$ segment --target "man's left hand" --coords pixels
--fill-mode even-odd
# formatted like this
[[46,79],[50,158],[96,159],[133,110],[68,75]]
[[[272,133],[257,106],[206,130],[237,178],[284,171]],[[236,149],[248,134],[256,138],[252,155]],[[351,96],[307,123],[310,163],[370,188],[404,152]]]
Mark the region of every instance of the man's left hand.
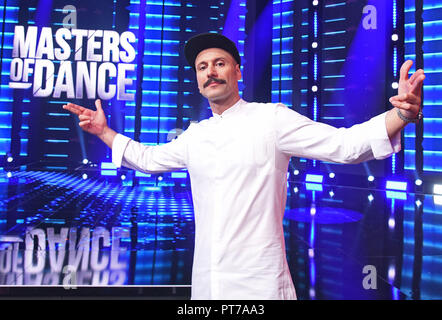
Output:
[[409,71],[413,63],[411,60],[407,60],[402,64],[400,71],[400,77],[398,89],[398,95],[391,97],[389,100],[393,106],[400,109],[403,116],[410,118],[415,119],[419,113],[422,100],[422,87],[425,76],[424,71],[421,69],[417,70],[409,79],[408,75]]

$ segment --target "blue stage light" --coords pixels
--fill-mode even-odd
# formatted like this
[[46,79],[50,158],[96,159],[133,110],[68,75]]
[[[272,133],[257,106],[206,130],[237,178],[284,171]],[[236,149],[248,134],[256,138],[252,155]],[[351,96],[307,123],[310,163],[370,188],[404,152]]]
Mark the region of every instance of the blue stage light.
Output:
[[86,165],[87,164],[89,163],[89,160],[87,159],[83,159],[82,163]]
[[101,170],[100,172],[102,176],[117,176],[117,171],[115,170]]
[[442,185],[436,184],[434,184],[433,189],[433,193],[435,194],[442,195]]
[[392,217],[390,217],[388,221],[388,224],[390,229],[394,229],[395,225],[395,219]]
[[407,190],[407,182],[393,181],[387,181],[386,184],[386,189],[392,190],[396,190],[405,191]]
[[187,177],[187,173],[185,172],[172,172],[171,175],[172,178],[177,179],[181,178],[185,178]]
[[7,158],[7,162],[9,163],[13,162],[13,158],[14,157],[10,156]]
[[322,175],[308,174],[307,173],[305,180],[306,182],[321,183],[323,182],[323,177]]
[[394,267],[394,265],[390,265],[388,269],[388,278],[390,283],[393,283],[395,279],[396,275],[395,265]]
[[311,299],[315,299],[315,290],[314,288],[310,288],[309,291],[309,295]]
[[86,180],[88,177],[88,176],[85,172],[82,176],[82,179]]
[[330,174],[329,172],[329,178],[333,179],[334,177],[335,179],[335,173],[331,172]]
[[11,172],[7,172],[7,178],[11,178],[12,177],[12,173]]
[[405,192],[393,191],[386,191],[386,198],[390,199],[394,199],[405,200],[407,199],[407,194]]
[[420,179],[416,179],[415,181],[415,185],[420,186],[422,185],[423,181]]
[[117,176],[117,168],[113,163],[109,162],[102,162],[100,165],[101,169],[100,174],[103,176]]
[[135,177],[151,177],[151,174],[145,173],[139,171],[135,171]]
[[306,183],[306,190],[311,191],[321,191],[322,193],[323,189],[322,184],[314,183]]
[[440,195],[434,195],[433,200],[434,204],[437,205],[442,205],[442,196]]
[[146,186],[146,187],[141,188],[145,191],[149,191],[156,192],[161,191],[161,187]]
[[371,203],[374,199],[374,196],[371,194],[369,194],[368,199]]
[[371,175],[368,177],[368,181],[373,182],[375,178],[373,178],[375,177]]
[[117,167],[111,162],[102,162],[101,165],[101,169],[117,169]]

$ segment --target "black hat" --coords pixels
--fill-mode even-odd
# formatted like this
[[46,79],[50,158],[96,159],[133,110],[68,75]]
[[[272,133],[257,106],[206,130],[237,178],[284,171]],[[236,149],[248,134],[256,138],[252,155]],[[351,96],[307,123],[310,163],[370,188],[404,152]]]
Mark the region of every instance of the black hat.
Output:
[[195,70],[195,62],[196,58],[200,52],[206,49],[211,48],[219,48],[224,50],[230,53],[239,65],[241,65],[241,59],[238,51],[234,42],[222,35],[215,33],[203,33],[195,36],[189,39],[186,44],[184,50],[185,56],[190,66]]

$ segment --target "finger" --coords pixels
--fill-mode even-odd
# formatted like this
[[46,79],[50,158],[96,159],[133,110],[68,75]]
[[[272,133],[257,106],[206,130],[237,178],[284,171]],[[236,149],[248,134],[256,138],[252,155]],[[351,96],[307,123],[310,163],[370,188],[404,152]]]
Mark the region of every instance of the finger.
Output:
[[405,93],[403,94],[394,96],[389,99],[390,102],[397,101],[395,102],[400,102],[400,103],[405,101],[406,99],[407,101],[408,96],[409,95]]
[[417,113],[417,110],[419,110],[419,106],[414,104],[407,103],[393,102],[392,105],[397,108],[400,109],[411,112],[416,113]]
[[79,122],[79,126],[83,128],[89,125],[90,125],[90,120],[87,120]]
[[415,104],[420,104],[420,100],[421,100],[419,96],[412,93],[407,93],[409,94],[403,94],[391,97],[389,100],[391,102],[395,101],[398,102],[405,102]]
[[98,112],[99,110],[102,111],[102,108],[101,101],[102,100],[98,99],[95,101],[95,105],[97,109]]
[[403,110],[410,111],[412,109],[412,105],[408,103],[400,103],[397,107]]
[[77,115],[79,115],[86,110],[85,108],[71,103],[67,103],[69,104],[63,106],[63,109],[65,109]]
[[402,95],[397,95],[392,97],[391,96],[389,100],[390,102],[395,101],[402,101],[406,98],[406,94],[400,94]]
[[74,103],[69,103],[66,105],[72,108],[74,108],[80,111],[82,111],[87,110],[87,109],[79,105],[73,104]]
[[89,116],[85,115],[79,115],[78,118],[79,116],[79,120],[83,121],[87,120],[91,120],[93,119]]
[[392,101],[391,104],[395,107],[399,107],[402,103],[398,101]]
[[412,84],[415,82],[415,81],[419,76],[424,74],[424,71],[421,69],[418,70],[414,73],[413,74],[409,79],[409,83]]
[[82,114],[81,113],[81,111],[71,106],[67,105],[63,105],[63,109],[67,110],[72,113],[78,115]]
[[409,91],[415,95],[419,96],[421,95],[421,91],[423,83],[423,82],[425,79],[426,78],[425,75],[420,75],[413,84],[411,90]]
[[408,74],[410,69],[413,64],[414,63],[410,60],[406,60],[402,65],[400,69],[400,80],[404,81],[408,80]]

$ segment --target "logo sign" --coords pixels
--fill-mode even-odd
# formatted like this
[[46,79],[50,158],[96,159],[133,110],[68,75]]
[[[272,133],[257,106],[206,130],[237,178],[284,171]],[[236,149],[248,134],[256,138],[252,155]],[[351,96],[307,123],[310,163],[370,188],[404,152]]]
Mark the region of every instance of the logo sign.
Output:
[[109,30],[94,30],[59,28],[55,32],[49,27],[44,27],[40,29],[36,26],[23,27],[17,24],[14,31],[12,59],[11,63],[9,87],[15,89],[28,89],[32,87],[33,97],[47,97],[60,98],[63,93],[69,99],[97,99],[110,100],[116,96],[117,100],[134,101],[134,93],[128,93],[128,89],[133,83],[133,76],[136,64],[132,64],[137,54],[133,45],[136,41],[135,35],[129,31],[121,33]]

